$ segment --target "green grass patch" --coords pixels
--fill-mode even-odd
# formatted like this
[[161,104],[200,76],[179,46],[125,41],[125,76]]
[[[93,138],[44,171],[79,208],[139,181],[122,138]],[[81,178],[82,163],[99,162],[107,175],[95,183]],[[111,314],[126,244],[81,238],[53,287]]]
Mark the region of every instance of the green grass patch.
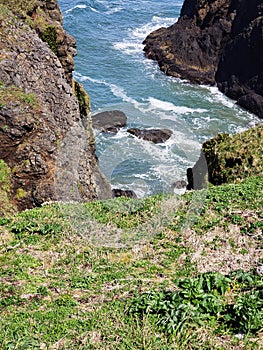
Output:
[[19,102],[22,108],[26,109],[24,108],[30,107],[34,110],[38,110],[39,104],[36,95],[32,93],[25,93],[22,89],[17,87],[13,85],[9,86],[7,86],[2,83],[1,82],[0,89],[0,106],[4,107],[12,103]]
[[[262,200],[263,176],[247,179],[241,184],[212,187],[205,191],[187,193],[183,197],[158,195],[141,200],[122,198],[83,204],[53,204],[30,210],[1,220],[0,233],[3,242],[0,248],[0,347],[5,350],[14,348],[21,349],[161,349],[262,349],[262,299],[263,277],[256,271],[262,264]],[[115,233],[122,244],[117,240],[109,245],[109,239]]]

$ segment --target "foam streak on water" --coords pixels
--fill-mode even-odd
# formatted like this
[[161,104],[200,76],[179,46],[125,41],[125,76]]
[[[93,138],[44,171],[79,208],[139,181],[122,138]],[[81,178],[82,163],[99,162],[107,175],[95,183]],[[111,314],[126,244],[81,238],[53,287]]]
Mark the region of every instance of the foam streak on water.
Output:
[[[91,98],[93,114],[104,110],[120,109],[127,114],[129,124],[116,135],[103,134],[96,131],[97,151],[101,167],[111,181],[113,187],[133,189],[140,197],[162,191],[168,192],[172,190],[171,185],[174,181],[185,178],[187,167],[192,166],[199,156],[202,142],[214,136],[219,132],[228,132],[233,133],[249,127],[257,122],[257,118],[238,107],[234,102],[220,93],[216,87],[195,86],[181,80],[165,76],[159,69],[157,64],[145,58],[142,42],[149,33],[157,28],[171,26],[178,19],[183,1],[166,0],[161,2],[157,0],[136,1],[132,0],[117,0],[113,1],[99,0],[61,0],[60,4],[64,17],[64,25],[67,31],[77,39],[78,55],[75,59],[75,78],[83,83]],[[127,133],[128,127],[151,128],[167,128],[173,131],[172,137],[165,143],[156,145],[136,138]]]

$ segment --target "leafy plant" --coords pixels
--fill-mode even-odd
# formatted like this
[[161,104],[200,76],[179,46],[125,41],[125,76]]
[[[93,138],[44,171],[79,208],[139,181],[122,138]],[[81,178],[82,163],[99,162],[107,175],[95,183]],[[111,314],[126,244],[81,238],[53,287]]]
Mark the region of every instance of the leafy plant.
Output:
[[262,291],[257,291],[253,290],[247,294],[246,293],[242,295],[237,298],[233,307],[234,315],[233,319],[237,325],[240,332],[249,333],[258,331],[263,328],[263,295]]
[[[236,297],[234,304],[226,302],[225,294],[231,289],[236,282],[235,274],[232,275],[232,279],[219,273],[210,272],[202,274],[194,278],[187,278],[177,281],[177,285],[178,291],[174,292],[164,291],[157,292],[153,291],[136,296],[132,301],[129,312],[137,314],[150,314],[155,315],[161,328],[167,332],[182,332],[186,324],[191,323],[202,325],[212,322],[222,326],[226,328],[230,325],[233,332],[242,332],[246,333],[259,331],[262,327],[263,323],[263,309],[262,290],[258,291],[252,288],[249,293],[243,292]],[[243,272],[243,276],[239,273],[239,277],[250,282],[255,281],[252,274]]]

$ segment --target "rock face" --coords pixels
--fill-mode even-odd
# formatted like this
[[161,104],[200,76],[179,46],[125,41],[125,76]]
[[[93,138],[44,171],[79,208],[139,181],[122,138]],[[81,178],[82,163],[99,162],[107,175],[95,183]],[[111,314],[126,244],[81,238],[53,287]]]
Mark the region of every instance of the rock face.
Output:
[[76,42],[74,38],[65,32],[62,23],[62,14],[58,4],[58,0],[2,0],[1,3],[11,10],[16,16],[30,24],[31,28],[34,29],[41,39],[46,42],[50,48],[56,55],[59,59],[64,69],[65,76],[69,84],[72,85],[72,72],[74,69],[74,62],[73,58],[76,54]]
[[232,136],[225,134],[220,134],[216,137],[205,142],[202,147],[201,155],[199,159],[192,169],[190,167],[187,172],[188,182],[187,189],[200,189],[206,186],[207,181],[215,185],[220,185],[224,183],[237,183],[248,177],[262,175],[263,171],[263,125],[259,125],[248,130]]
[[131,128],[127,130],[127,132],[141,139],[148,141],[150,141],[156,144],[159,143],[163,143],[167,141],[171,136],[172,135],[172,131],[168,129],[145,129]]
[[104,132],[108,132],[117,133],[119,129],[127,125],[127,118],[125,114],[121,111],[117,110],[112,110],[114,111],[107,111],[96,114],[92,116],[92,123],[94,128],[100,130]]
[[[0,156],[2,167],[8,175],[7,195],[12,206],[20,210],[40,205],[45,201],[56,200],[69,200],[80,201],[111,197],[111,189],[107,181],[98,168],[95,153],[94,138],[89,115],[89,100],[81,85],[71,80],[72,67],[70,62],[67,70],[55,54],[46,43],[42,41],[34,28],[30,28],[25,22],[22,15],[18,17],[11,13],[6,6],[0,5],[0,48],[1,54],[0,69]],[[55,6],[54,10],[55,22],[60,18],[56,17],[57,9],[57,1],[37,1],[44,8]],[[31,13],[42,13],[37,6]]]
[[157,61],[162,71],[171,76],[182,78],[194,83],[211,84],[218,83],[219,89],[232,98],[237,100],[240,105],[263,118],[263,72],[262,68],[263,60],[263,2],[256,0],[185,0],[178,22],[168,28],[162,28],[151,33],[144,42],[146,56]]

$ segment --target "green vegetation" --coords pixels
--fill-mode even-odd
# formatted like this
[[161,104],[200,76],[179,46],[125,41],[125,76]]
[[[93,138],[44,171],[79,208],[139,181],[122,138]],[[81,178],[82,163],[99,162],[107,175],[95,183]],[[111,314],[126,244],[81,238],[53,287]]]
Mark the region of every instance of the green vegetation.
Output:
[[87,116],[90,114],[91,110],[90,100],[88,95],[84,88],[80,83],[73,79],[73,90],[78,100],[80,109],[80,114],[83,116]]
[[261,124],[240,133],[231,136],[227,134],[220,134],[216,137],[208,141],[203,144],[203,151],[206,158],[209,176],[209,181],[215,185],[219,185],[223,183],[237,183],[250,176],[262,175],[263,171],[263,125]]
[[58,29],[52,22],[47,13],[40,8],[37,0],[20,0],[16,1],[12,0],[3,0],[1,5],[0,12],[0,17],[3,11],[5,14],[4,20],[6,16],[10,17],[10,15],[6,13],[6,9],[13,12],[13,14],[21,19],[37,32],[41,39],[47,43],[52,51],[57,55],[58,47],[58,41],[57,43],[58,35]]
[[219,333],[223,332],[237,334],[252,334],[261,330],[263,325],[263,281],[261,277],[241,270],[233,272],[227,277],[219,273],[211,272],[201,274],[193,278],[187,278],[175,280],[175,286],[179,289],[176,291],[165,291],[157,292],[153,291],[145,293],[134,298],[129,310],[131,314],[148,315],[155,315],[154,321],[162,328],[164,332],[172,334],[177,333],[181,334],[186,329],[193,326],[200,327],[205,325],[212,328]]
[[1,159],[0,160],[0,216],[3,216],[8,214],[9,213],[14,213],[14,209],[15,209],[10,200],[11,183],[11,179],[10,177],[11,171],[7,164]]
[[7,86],[2,82],[0,80],[0,107],[4,107],[12,103],[16,103],[19,102],[20,106],[23,108],[27,108],[28,106],[35,110],[37,110],[39,105],[36,95],[32,93],[25,93],[24,90],[13,85],[9,86]]
[[58,48],[57,37],[57,30],[55,26],[53,25],[46,25],[43,30],[42,34],[41,35],[41,39],[47,43],[50,49],[57,55]]
[[32,13],[35,8],[37,7],[38,3],[38,1],[36,0],[2,0],[1,3],[10,9],[14,14],[22,16],[25,18],[29,15],[28,14]]
[[257,271],[262,264],[263,238],[262,234],[263,176],[247,179],[241,184],[212,187],[205,191],[190,192],[181,197],[159,195],[140,200],[123,198],[82,204],[54,204],[23,212],[12,217],[3,217],[0,221],[0,319],[0,349],[167,349],[261,349],[263,325],[263,277]]

